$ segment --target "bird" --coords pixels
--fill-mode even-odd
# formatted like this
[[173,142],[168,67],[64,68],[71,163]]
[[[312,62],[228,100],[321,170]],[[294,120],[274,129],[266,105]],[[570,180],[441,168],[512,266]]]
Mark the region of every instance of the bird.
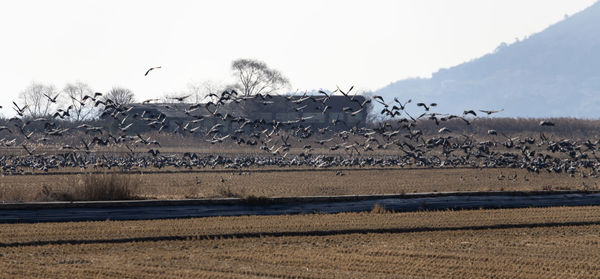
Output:
[[36,149],[30,150],[29,150],[25,144],[22,144],[23,149],[30,155],[33,155],[33,151]]
[[426,111],[429,111],[431,107],[433,107],[437,106],[437,103],[430,103],[428,107],[427,104],[423,103],[417,103],[417,106],[421,106],[425,108]]
[[187,98],[191,96],[192,95],[185,95],[187,96],[173,97],[169,97],[168,99],[176,100],[180,102],[182,102]]
[[446,127],[442,127],[444,128],[439,129],[438,133],[448,133],[452,131],[448,128]]
[[359,110],[352,112],[351,113],[352,116],[354,116],[362,112],[364,108],[365,107],[361,107]]
[[540,121],[539,126],[554,126],[556,125],[552,122],[548,121]]
[[26,104],[24,105],[22,106],[24,107],[20,107],[13,101],[14,108],[13,108],[17,113],[19,116],[23,116],[23,115],[25,111],[25,110],[30,106]]
[[463,116],[464,114],[465,116],[469,114],[472,114],[473,116],[477,116],[476,112],[473,110],[466,110],[463,112]]
[[[69,96],[73,101],[74,102],[79,103],[77,104],[81,107],[85,106],[85,104],[84,100],[80,100],[72,96]],[[76,103],[72,103],[74,104]]]
[[95,92],[93,96],[87,95],[85,95],[82,99],[82,101],[87,101],[85,100],[90,99],[94,102],[96,102],[98,97],[102,96],[103,94],[99,92]]
[[156,66],[158,67],[152,67],[150,68],[145,72],[144,76],[146,76],[153,70],[162,68],[162,66]]
[[318,93],[321,94],[325,95],[325,96],[327,99],[330,95],[326,92],[322,90],[319,90]]
[[329,142],[333,140],[333,138],[328,138],[330,139],[319,140],[315,142],[318,143],[322,145],[325,143]]
[[120,128],[121,131],[126,132],[133,124],[134,123],[130,123],[124,127]]
[[58,93],[53,97],[50,96],[44,93],[43,95],[48,98],[49,101],[53,103],[56,103],[58,96],[59,98],[60,93]]
[[300,107],[294,108],[296,112],[298,112],[303,110],[309,105],[305,105]]
[[147,99],[142,102],[142,104],[148,104],[155,101],[159,101],[161,99],[154,98],[152,99]]
[[158,154],[160,154],[160,151],[157,149],[150,149],[146,152],[149,153],[154,157],[157,157]]
[[479,110],[479,111],[487,114],[488,115],[489,115],[500,112],[504,111],[504,109],[500,109],[502,110]]

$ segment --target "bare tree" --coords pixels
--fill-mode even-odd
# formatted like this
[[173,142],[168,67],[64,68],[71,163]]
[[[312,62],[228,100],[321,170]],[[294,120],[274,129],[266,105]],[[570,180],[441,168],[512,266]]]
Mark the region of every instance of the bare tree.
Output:
[[129,89],[121,87],[113,87],[108,93],[104,95],[104,100],[111,99],[115,104],[120,105],[127,105],[132,103],[135,102],[135,97],[132,91]]
[[31,117],[35,118],[40,117],[48,117],[51,113],[51,109],[56,100],[58,93],[53,85],[46,85],[41,83],[33,82],[30,86],[20,93],[19,97],[24,105],[20,108],[24,107],[23,116]]
[[203,95],[203,98],[211,94],[221,95],[219,94],[226,90],[227,90],[227,86],[219,82],[216,82],[211,80],[207,80],[203,82],[202,83],[204,97]]
[[[175,92],[170,92],[172,93],[166,93],[160,98],[160,102],[163,103],[171,104],[176,103],[182,103],[177,100],[177,98],[181,96],[186,96],[183,94]],[[188,101],[187,100],[192,97],[187,97],[189,98],[185,98],[184,101]]]
[[273,93],[290,85],[289,80],[282,75],[279,71],[269,68],[264,62],[251,59],[239,59],[232,62],[232,70],[234,71],[234,75],[239,79],[239,84],[242,91],[241,93],[246,96],[252,95]]
[[207,80],[200,83],[198,82],[191,82],[187,84],[186,89],[182,95],[191,95],[188,101],[195,103],[199,103],[206,98],[209,94],[217,94],[224,90],[225,87],[221,84],[217,82],[211,80]]
[[203,94],[203,90],[202,85],[196,82],[189,82],[186,86],[185,93],[190,94],[192,99],[195,104],[200,103],[204,96]]
[[223,83],[211,80],[206,80],[202,82],[192,82],[188,83],[186,88],[181,95],[191,95],[187,102],[197,103],[201,103],[208,95],[213,94],[220,95],[223,91],[231,89],[230,87],[223,84]]
[[375,94],[371,91],[363,91],[363,92],[358,95],[360,95],[364,96],[366,100],[372,100],[370,101],[364,105],[367,116],[366,117],[366,121],[368,125],[372,125],[379,122],[384,121],[384,117],[380,114],[378,112],[374,111],[375,107],[375,106],[372,101]]
[[85,104],[84,97],[87,95],[92,96],[94,92],[87,84],[79,81],[74,83],[69,83],[64,87],[62,91],[64,94],[66,100],[65,102],[71,106],[70,115],[70,119],[74,121],[79,121],[93,119],[98,115],[99,111],[91,104]]

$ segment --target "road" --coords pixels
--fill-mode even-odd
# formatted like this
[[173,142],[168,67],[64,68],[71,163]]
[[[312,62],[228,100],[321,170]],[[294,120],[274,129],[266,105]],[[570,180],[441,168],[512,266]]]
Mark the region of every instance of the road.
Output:
[[282,198],[262,199],[218,199],[162,201],[158,200],[148,201],[71,202],[0,204],[0,223],[21,223],[120,220],[137,220],[223,216],[256,215],[281,215],[286,214],[360,212],[369,211],[377,204],[395,212],[429,210],[496,208],[507,208],[600,205],[600,193],[571,191],[557,192],[540,192],[473,192],[421,193],[398,195],[354,196]]

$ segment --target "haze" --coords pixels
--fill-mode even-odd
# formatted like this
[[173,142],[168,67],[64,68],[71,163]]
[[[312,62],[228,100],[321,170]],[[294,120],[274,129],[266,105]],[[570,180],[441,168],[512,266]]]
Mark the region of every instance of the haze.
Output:
[[[238,58],[253,58],[262,60],[288,77],[294,89],[303,90],[355,86],[360,89],[375,90],[397,80],[409,77],[427,77],[440,68],[452,66],[492,51],[502,42],[512,43],[517,38],[521,39],[593,4],[595,0],[561,1],[452,1],[230,1],[84,1],[13,1],[0,4],[0,27],[2,38],[0,49],[1,103],[5,115],[12,100],[16,100],[20,91],[34,81],[53,84],[60,89],[68,82],[84,81],[97,91],[106,91],[116,85],[131,88],[139,98],[158,97],[183,90],[187,83],[209,80],[225,83],[233,82],[230,67],[231,61]],[[143,74],[147,68],[159,65],[163,67],[146,78]]]

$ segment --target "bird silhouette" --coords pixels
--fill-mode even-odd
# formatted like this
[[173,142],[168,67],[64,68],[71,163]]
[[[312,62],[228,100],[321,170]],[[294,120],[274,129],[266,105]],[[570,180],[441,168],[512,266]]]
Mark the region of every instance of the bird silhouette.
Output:
[[158,67],[152,67],[147,70],[144,75],[145,76],[147,76],[151,71],[162,68],[161,66],[156,66]]
[[192,95],[184,95],[186,96],[172,97],[167,98],[169,99],[176,100],[180,102],[182,102],[186,99],[190,97]]
[[50,96],[44,93],[43,95],[52,103],[56,103],[57,101],[58,96],[59,98],[60,93],[58,93],[53,97]]
[[488,115],[489,115],[500,112],[504,111],[504,109],[500,109],[502,110],[479,110],[479,111],[487,114]]
[[540,121],[539,126],[554,126],[556,125],[552,122],[548,121]]

